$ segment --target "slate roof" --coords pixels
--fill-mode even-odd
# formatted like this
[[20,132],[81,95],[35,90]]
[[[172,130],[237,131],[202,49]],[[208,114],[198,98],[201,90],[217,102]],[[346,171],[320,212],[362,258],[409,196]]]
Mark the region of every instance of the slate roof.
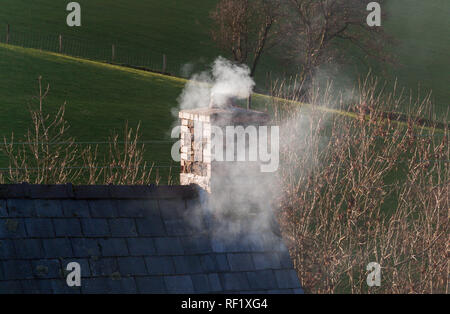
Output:
[[[232,237],[224,237],[215,233],[216,221],[201,208],[195,186],[173,186],[167,187],[145,186],[86,186],[58,185],[51,186],[22,184],[18,185],[0,185],[0,293],[302,293],[297,275],[294,269],[288,252],[281,238],[269,230],[243,231]],[[78,262],[81,267],[81,287],[67,287],[65,266],[70,262]]]

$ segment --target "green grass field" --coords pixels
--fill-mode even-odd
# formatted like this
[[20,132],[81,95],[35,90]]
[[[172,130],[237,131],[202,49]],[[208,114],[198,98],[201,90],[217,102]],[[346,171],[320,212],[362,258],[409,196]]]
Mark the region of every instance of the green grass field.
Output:
[[417,91],[419,85],[423,92],[432,91],[433,99],[436,106],[436,115],[439,120],[443,120],[450,107],[450,1],[444,0],[423,1],[415,0],[395,0],[390,3],[387,9],[390,14],[390,18],[385,25],[387,29],[399,42],[393,51],[397,56],[400,64],[397,68],[386,67],[389,80],[398,79],[399,85]]
[[[52,87],[46,102],[48,110],[54,110],[67,100],[66,117],[71,126],[69,134],[75,136],[78,141],[105,141],[114,129],[120,134],[127,120],[133,129],[141,121],[142,140],[170,140],[170,127],[174,121],[170,109],[177,106],[176,100],[184,85],[184,80],[141,71],[63,56],[31,49],[27,49],[0,44],[0,92],[2,99],[0,110],[0,135],[9,137],[12,132],[16,133],[16,141],[23,141],[23,134],[31,124],[28,108],[32,97],[37,94],[37,79],[40,74]],[[146,144],[148,160],[166,164],[170,162],[170,143]],[[3,159],[2,166],[8,166]]]
[[[102,0],[79,0],[82,10],[82,27],[67,27],[66,22],[66,6],[69,1],[35,0],[7,0],[2,2],[0,13],[0,28],[5,31],[7,22],[11,25],[11,37],[17,32],[22,33],[27,32],[54,35],[56,39],[58,34],[84,41],[101,49],[105,47],[111,51],[111,44],[115,43],[120,46],[153,54],[157,52],[167,54],[169,62],[196,62],[202,58],[211,59],[217,55],[218,51],[210,40],[209,33],[209,20],[208,13],[214,6],[215,1],[207,0],[180,1],[174,0],[161,1],[155,0],[146,1],[138,0],[118,0],[114,1]],[[1,32],[1,38],[5,38],[5,33]]]
[[[36,46],[42,46],[57,50],[57,35],[62,33],[63,39],[76,42],[62,46],[74,54],[91,55],[97,59],[111,60],[111,44],[117,45],[116,57],[124,62],[139,65],[149,64],[159,70],[162,66],[162,54],[166,54],[168,62],[167,67],[173,74],[189,74],[182,71],[183,65],[191,63],[190,69],[196,71],[203,68],[220,53],[211,40],[209,12],[215,6],[216,0],[168,1],[148,0],[117,0],[112,2],[105,0],[78,0],[82,8],[82,26],[70,28],[66,24],[66,1],[36,0],[3,0],[0,12],[0,42],[5,40],[7,22],[11,25],[11,41]],[[398,57],[400,66],[396,68],[372,66],[380,70],[376,73],[391,82],[398,77],[400,86],[415,90],[420,86],[424,92],[433,90],[437,116],[442,118],[448,109],[450,94],[450,63],[448,59],[450,52],[450,2],[446,0],[423,1],[415,0],[396,0],[381,8],[390,14],[385,24],[389,33],[400,41],[393,51]],[[266,72],[283,73],[290,71],[277,65],[274,56],[269,54],[263,58],[256,77],[259,87],[264,88]],[[365,74],[366,68],[357,65],[358,72],[351,71],[350,81],[354,80],[354,75]],[[337,81],[347,81],[342,77],[337,77]]]

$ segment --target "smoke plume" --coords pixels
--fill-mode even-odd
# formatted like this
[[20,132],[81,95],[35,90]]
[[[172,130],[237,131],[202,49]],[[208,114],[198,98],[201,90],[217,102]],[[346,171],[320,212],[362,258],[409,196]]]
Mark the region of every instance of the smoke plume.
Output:
[[[232,241],[241,235],[251,233],[260,234],[266,230],[269,234],[278,233],[273,213],[275,202],[279,194],[279,186],[276,173],[262,173],[259,166],[253,162],[242,162],[218,161],[220,167],[214,168],[211,181],[213,188],[212,194],[202,192],[203,198],[197,209],[201,211],[208,217],[212,217],[211,222],[214,236],[223,240],[228,239]],[[219,56],[213,63],[209,71],[193,75],[191,79],[186,85],[178,100],[180,110],[208,107],[212,99],[215,105],[220,107],[226,104],[229,98],[245,99],[251,95],[255,84],[250,75],[250,69],[246,66],[233,63]],[[199,221],[191,221],[192,225],[198,225]],[[232,125],[232,121],[227,125]]]
[[[218,57],[213,63],[210,70],[198,74],[194,74],[186,85],[182,93],[178,99],[180,110],[207,107],[210,103],[212,96],[214,103],[218,106],[224,106],[229,96],[241,99],[248,98],[252,93],[255,83],[250,76],[250,69],[245,65],[241,65],[235,64],[222,57]],[[178,111],[173,113],[177,115]]]

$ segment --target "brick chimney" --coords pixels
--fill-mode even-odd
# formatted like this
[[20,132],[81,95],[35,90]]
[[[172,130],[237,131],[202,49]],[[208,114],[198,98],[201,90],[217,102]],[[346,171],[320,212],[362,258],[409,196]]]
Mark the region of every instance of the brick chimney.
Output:
[[[257,130],[259,126],[268,124],[269,116],[265,113],[252,110],[248,110],[232,105],[231,99],[229,105],[218,107],[210,104],[209,108],[202,108],[187,110],[183,110],[179,112],[179,117],[181,121],[181,163],[180,184],[187,185],[194,183],[198,185],[208,192],[212,193],[219,188],[215,178],[220,178],[220,188],[222,193],[224,182],[228,176],[232,176],[237,172],[245,178],[245,170],[254,178],[255,173],[260,173],[259,169],[255,169],[261,164],[257,161],[238,161],[237,157],[233,161],[227,161],[226,154],[229,144],[226,146],[226,127],[242,127],[255,126]],[[224,161],[213,160],[213,155],[212,146],[213,140],[217,148],[218,140],[213,138],[214,130],[220,129],[223,136],[223,151]],[[244,134],[243,139],[248,151],[249,139],[249,134]],[[234,146],[234,153],[236,157],[237,150]],[[230,183],[234,179],[230,177]]]

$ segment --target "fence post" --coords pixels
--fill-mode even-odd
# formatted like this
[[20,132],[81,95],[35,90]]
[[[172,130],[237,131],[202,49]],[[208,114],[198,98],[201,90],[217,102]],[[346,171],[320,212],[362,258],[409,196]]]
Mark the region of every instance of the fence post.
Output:
[[9,44],[10,30],[10,26],[11,25],[7,24],[6,37],[6,44]]
[[59,34],[59,53],[62,53],[62,36],[63,35]]
[[115,46],[116,45],[112,44],[112,62],[114,62],[115,58]]
[[166,55],[164,53],[163,55],[163,61],[162,72],[165,73],[166,73],[167,59]]

